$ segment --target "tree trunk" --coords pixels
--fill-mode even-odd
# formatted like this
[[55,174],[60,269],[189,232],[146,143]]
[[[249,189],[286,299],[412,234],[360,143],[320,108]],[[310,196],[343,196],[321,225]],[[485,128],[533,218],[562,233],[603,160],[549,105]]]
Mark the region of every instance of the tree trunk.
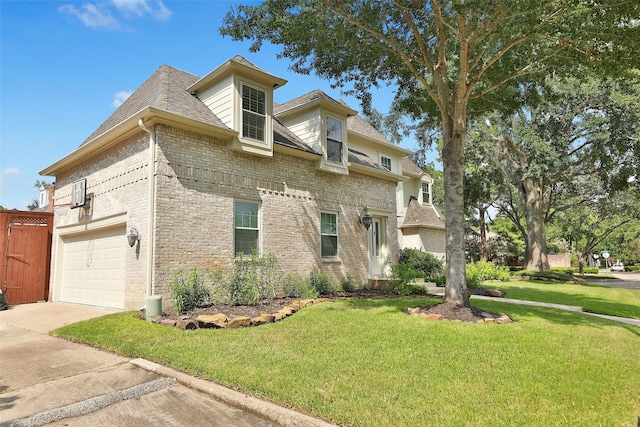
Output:
[[544,271],[550,271],[547,253],[546,234],[542,196],[543,192],[540,183],[530,179],[525,179],[522,184],[519,190],[522,199],[524,203],[527,228],[526,243],[524,266],[525,270]]
[[466,263],[464,239],[464,197],[463,193],[464,153],[464,139],[466,135],[466,107],[460,102],[454,104],[454,110],[452,115],[443,114],[443,149],[442,153],[445,201],[446,271],[446,281],[444,302],[469,307],[470,305],[466,282]]
[[487,261],[488,257],[487,237],[486,234],[486,225],[485,220],[486,208],[482,203],[479,208],[480,235],[481,243],[481,258]]

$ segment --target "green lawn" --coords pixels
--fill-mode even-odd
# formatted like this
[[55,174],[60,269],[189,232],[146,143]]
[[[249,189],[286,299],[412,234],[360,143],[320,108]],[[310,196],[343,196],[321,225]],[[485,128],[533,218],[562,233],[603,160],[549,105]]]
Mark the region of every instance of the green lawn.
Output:
[[507,298],[581,306],[587,312],[640,319],[640,295],[639,291],[589,284],[583,285],[521,280],[513,280],[509,282],[493,282],[487,286],[505,291]]
[[[579,313],[490,301],[474,301],[475,305],[490,311],[507,313],[517,321],[508,325],[436,322],[405,315],[401,309],[434,302],[425,298],[349,300],[326,302],[305,308],[290,318],[274,324],[238,330],[213,330],[181,331],[137,320],[136,313],[115,314],[57,329],[54,334],[116,351],[131,357],[143,357],[341,425],[356,426],[461,426],[465,425],[520,426],[636,426],[640,410],[640,328],[596,318]],[[597,297],[589,295],[563,301],[584,306],[584,300]],[[606,303],[615,306],[615,297],[611,297]]]

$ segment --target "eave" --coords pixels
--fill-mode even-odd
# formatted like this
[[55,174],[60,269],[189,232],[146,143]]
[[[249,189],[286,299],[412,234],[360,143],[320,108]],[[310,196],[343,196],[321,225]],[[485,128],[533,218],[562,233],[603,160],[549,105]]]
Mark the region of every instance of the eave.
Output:
[[391,172],[374,169],[370,167],[362,165],[357,164],[350,162],[348,166],[349,171],[352,171],[372,176],[383,179],[389,181],[397,182],[407,180],[401,176]]
[[231,138],[236,137],[238,133],[232,130],[218,127],[152,107],[146,107],[107,131],[88,141],[66,156],[41,171],[40,176],[55,176],[61,172],[74,166],[116,145],[129,137],[142,131],[138,125],[141,118],[148,127],[158,123],[183,127],[187,127],[191,130],[207,135],[216,136],[223,138]]

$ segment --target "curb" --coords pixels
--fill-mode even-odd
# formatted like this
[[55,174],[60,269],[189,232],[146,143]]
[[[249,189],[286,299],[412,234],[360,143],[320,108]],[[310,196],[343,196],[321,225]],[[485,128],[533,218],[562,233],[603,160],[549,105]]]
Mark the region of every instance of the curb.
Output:
[[237,408],[254,414],[284,427],[337,427],[337,426],[301,413],[264,401],[203,379],[197,378],[141,358],[129,360],[130,364],[165,377],[173,378],[179,383],[185,386],[209,395],[217,400]]

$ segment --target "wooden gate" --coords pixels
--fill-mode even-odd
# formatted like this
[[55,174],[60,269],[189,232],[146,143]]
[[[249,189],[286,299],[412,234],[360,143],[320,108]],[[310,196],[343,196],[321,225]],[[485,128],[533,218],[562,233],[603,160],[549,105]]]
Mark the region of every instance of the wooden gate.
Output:
[[32,303],[48,299],[49,286],[53,213],[47,212],[39,212],[17,211],[0,211],[0,247],[3,255],[0,259],[0,287],[7,296],[10,304]]

